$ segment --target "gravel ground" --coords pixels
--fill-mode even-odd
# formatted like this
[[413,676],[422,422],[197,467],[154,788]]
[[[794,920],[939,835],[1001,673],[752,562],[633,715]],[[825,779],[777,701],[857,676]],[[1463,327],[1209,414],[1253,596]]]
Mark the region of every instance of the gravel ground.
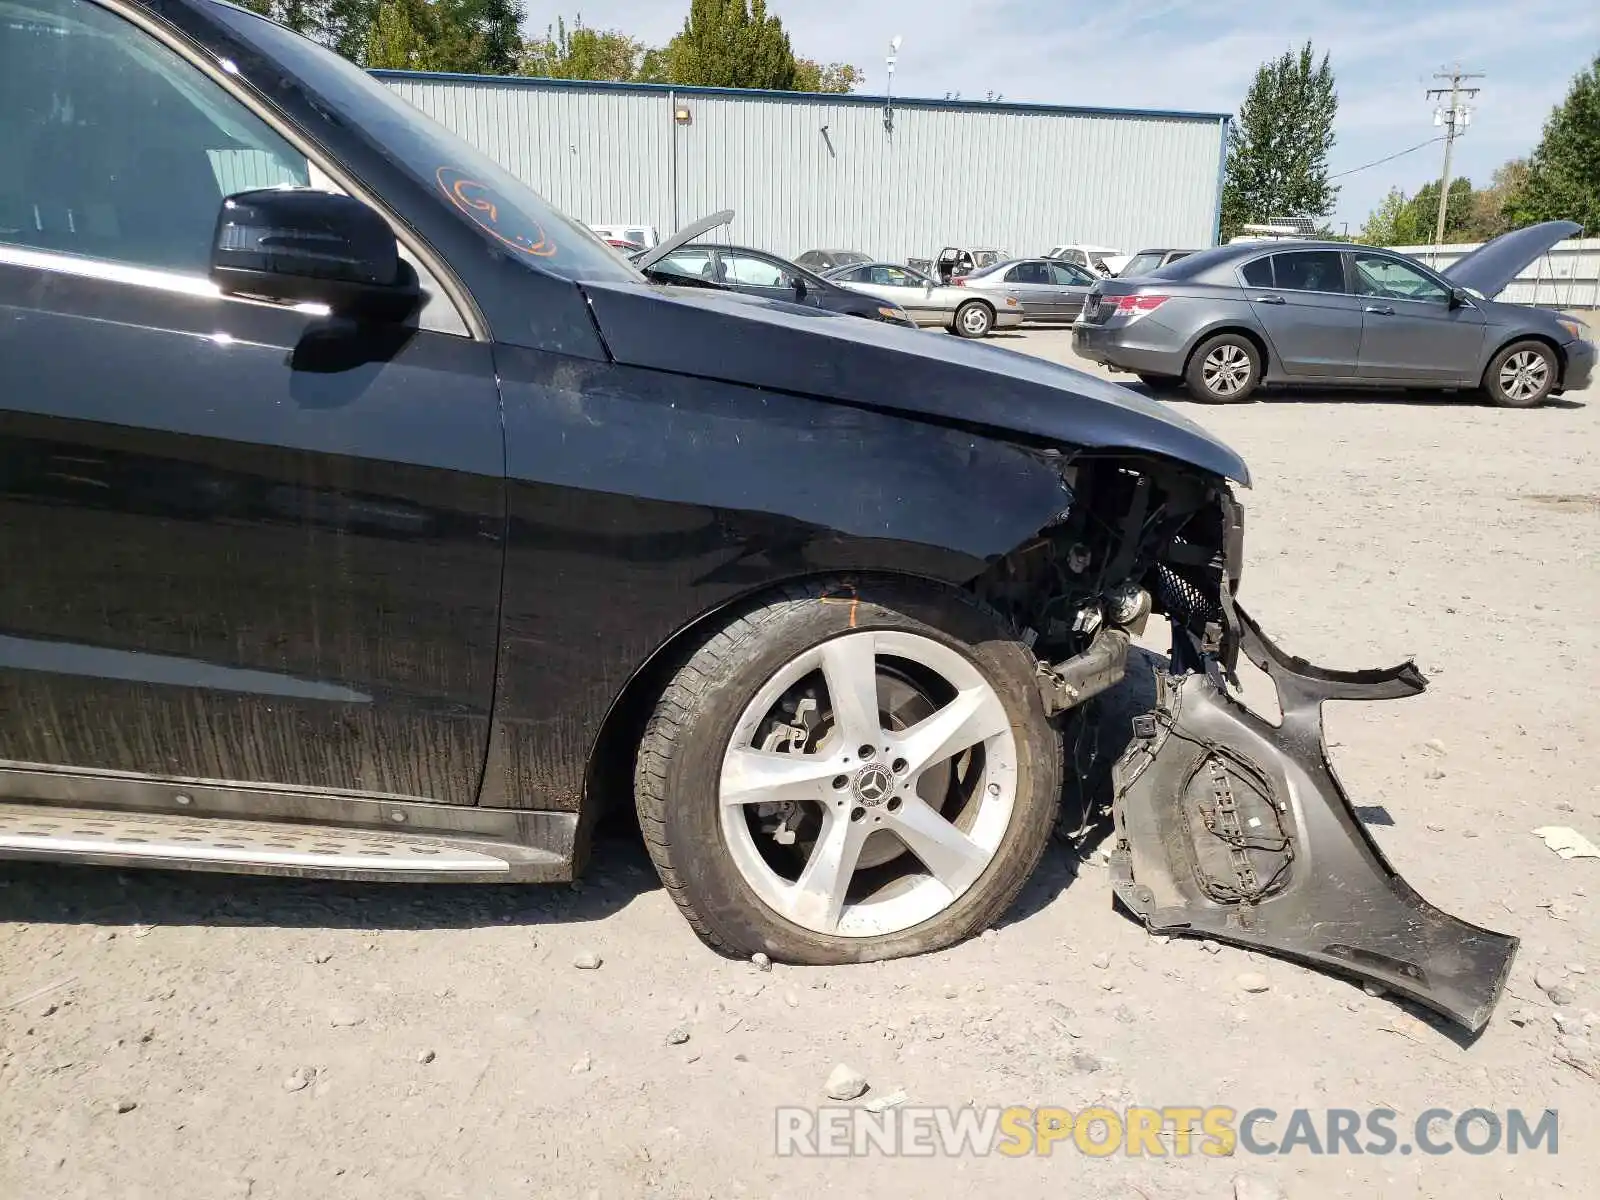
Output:
[[[1113,908],[1103,866],[1056,847],[1001,928],[944,954],[853,969],[767,969],[717,958],[693,939],[630,840],[604,842],[582,887],[520,890],[357,886],[0,864],[0,1197],[571,1197],[1057,1196],[1198,1198],[1589,1196],[1600,1165],[1600,1081],[1556,1053],[1600,1072],[1581,1030],[1600,1005],[1600,860],[1561,860],[1531,830],[1567,824],[1600,841],[1600,698],[1585,673],[1600,657],[1600,391],[1527,412],[1387,396],[1277,398],[1232,409],[1178,406],[1240,447],[1253,467],[1243,599],[1282,645],[1332,667],[1383,666],[1415,654],[1433,687],[1407,702],[1329,707],[1337,765],[1385,851],[1421,893],[1450,912],[1524,939],[1505,1001],[1473,1044],[1414,1009],[1287,963],[1183,940],[1160,944]],[[903,1089],[911,1105],[1227,1105],[1239,1109],[1395,1109],[1401,1143],[1426,1108],[1559,1110],[1559,1153],[1088,1157],[1066,1144],[1049,1157],[790,1159],[774,1155],[774,1106],[818,1106],[839,1063],[866,1077],[865,1103]],[[1065,332],[1005,337],[1011,348],[1071,361]]]

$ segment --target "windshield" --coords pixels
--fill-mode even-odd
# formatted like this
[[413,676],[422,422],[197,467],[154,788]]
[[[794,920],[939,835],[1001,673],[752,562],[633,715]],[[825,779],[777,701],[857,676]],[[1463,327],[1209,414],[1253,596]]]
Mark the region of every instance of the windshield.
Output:
[[1011,257],[1007,252],[992,250],[973,250],[972,255],[975,266],[979,268],[991,267]]
[[389,154],[467,222],[512,251],[514,256],[541,270],[572,280],[640,280],[638,273],[585,226],[563,215],[524,183],[347,60],[277,24],[231,5],[216,3],[210,11],[235,34],[284,66],[349,122],[380,143]]
[[1138,253],[1128,262],[1120,273],[1121,277],[1130,277],[1146,274],[1161,266],[1162,255],[1158,253]]
[[838,266],[870,263],[870,257],[862,253],[847,251],[830,251],[830,256]]

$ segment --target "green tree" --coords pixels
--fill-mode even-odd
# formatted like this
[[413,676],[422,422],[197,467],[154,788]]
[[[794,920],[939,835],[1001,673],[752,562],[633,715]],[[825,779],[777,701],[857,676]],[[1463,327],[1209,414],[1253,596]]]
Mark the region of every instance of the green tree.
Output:
[[1551,112],[1541,138],[1528,163],[1526,177],[1507,200],[1503,213],[1513,227],[1549,220],[1565,219],[1580,222],[1587,232],[1600,231],[1600,53],[1589,67],[1575,77],[1565,101]]
[[406,62],[407,68],[483,74],[514,73],[522,47],[520,28],[524,13],[520,0],[243,0],[247,7],[273,18],[363,66],[376,68]]
[[1290,51],[1260,66],[1229,133],[1222,215],[1223,240],[1239,232],[1240,226],[1286,216],[1326,217],[1332,212],[1339,188],[1329,182],[1328,157],[1335,140],[1334,125],[1338,103],[1330,61],[1326,53],[1318,64],[1309,40],[1298,52]]
[[596,30],[584,26],[580,14],[569,29],[564,20],[559,18],[554,26],[548,27],[545,37],[528,40],[524,45],[518,73],[529,76],[564,79],[627,82],[639,79],[647,49],[643,42],[616,30]]
[[841,94],[852,92],[864,77],[859,69],[847,63],[837,63],[822,64],[814,60],[801,58],[797,60],[797,69],[793,90],[812,93]]
[[269,17],[363,65],[373,28],[382,5],[376,0],[241,0],[245,7]]
[[1489,186],[1474,193],[1471,212],[1462,235],[1464,240],[1470,242],[1488,241],[1512,229],[1513,225],[1504,211],[1512,196],[1526,186],[1528,163],[1523,157],[1507,161],[1494,171]]
[[648,63],[652,74],[663,75],[666,82],[689,85],[780,90],[795,90],[799,67],[780,19],[767,13],[765,0],[693,0],[683,27],[656,59]]
[[[1409,225],[1405,232],[1408,240],[1393,244],[1415,245],[1432,244],[1436,230],[1439,204],[1439,184],[1434,180],[1423,186],[1408,203]],[[1470,180],[1463,177],[1452,180],[1446,212],[1444,242],[1449,243],[1470,240],[1467,235],[1473,209],[1474,193]]]
[[378,7],[362,60],[368,68],[407,70],[438,70],[436,51],[437,29],[432,8],[422,0],[393,0]]
[[1362,243],[1378,246],[1388,246],[1409,244],[1408,235],[1412,230],[1409,198],[1401,188],[1391,188],[1381,203],[1371,212],[1361,228],[1358,239]]

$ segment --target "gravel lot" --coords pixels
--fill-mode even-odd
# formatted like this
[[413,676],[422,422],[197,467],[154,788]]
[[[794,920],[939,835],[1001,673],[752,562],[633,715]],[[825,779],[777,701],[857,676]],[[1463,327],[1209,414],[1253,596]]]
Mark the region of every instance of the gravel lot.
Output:
[[[1287,648],[1332,667],[1384,666],[1415,654],[1433,687],[1415,700],[1329,708],[1339,769],[1386,852],[1422,894],[1449,911],[1524,939],[1506,998],[1484,1035],[1470,1045],[1417,1010],[1286,963],[1182,940],[1160,945],[1113,908],[1103,867],[1056,847],[1003,927],[943,955],[860,968],[767,970],[718,958],[693,939],[631,841],[607,841],[582,887],[521,890],[344,886],[0,864],[0,1197],[41,1197],[669,1197],[964,1196],[1170,1198],[1584,1196],[1600,1171],[1600,1080],[1557,1058],[1558,1050],[1600,1073],[1580,1031],[1600,1006],[1600,860],[1561,860],[1531,830],[1567,824],[1600,841],[1600,696],[1587,677],[1600,650],[1600,390],[1526,412],[1389,396],[1276,398],[1231,409],[1178,405],[1242,449],[1258,477],[1248,505],[1243,600]],[[1213,1105],[1397,1110],[1402,1143],[1425,1108],[1559,1110],[1560,1153],[1091,1158],[1066,1145],[1047,1158],[797,1160],[773,1155],[775,1105],[823,1105],[825,1079],[842,1062],[866,1075],[869,1101],[903,1088],[912,1105]],[[1003,338],[1012,348],[1070,362],[1068,334],[1044,331]],[[1238,977],[1254,971],[1269,990],[1245,992]],[[597,970],[572,965],[583,951],[603,959]]]

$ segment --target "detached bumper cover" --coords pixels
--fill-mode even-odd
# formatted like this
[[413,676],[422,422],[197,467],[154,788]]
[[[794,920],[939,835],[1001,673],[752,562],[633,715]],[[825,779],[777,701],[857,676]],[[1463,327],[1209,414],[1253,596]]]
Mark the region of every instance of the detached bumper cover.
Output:
[[1114,769],[1116,838],[1110,866],[1115,895],[1154,931],[1187,934],[1245,945],[1379,983],[1444,1014],[1474,1033],[1484,1026],[1503,988],[1517,947],[1516,939],[1468,924],[1429,905],[1393,870],[1360,821],[1329,763],[1320,711],[1325,700],[1374,700],[1406,697],[1423,691],[1427,682],[1412,663],[1385,670],[1342,672],[1322,669],[1280,651],[1242,610],[1235,608],[1240,649],[1272,678],[1280,698],[1282,725],[1275,727],[1234,702],[1209,675],[1159,676],[1157,708],[1136,721],[1135,738]]

